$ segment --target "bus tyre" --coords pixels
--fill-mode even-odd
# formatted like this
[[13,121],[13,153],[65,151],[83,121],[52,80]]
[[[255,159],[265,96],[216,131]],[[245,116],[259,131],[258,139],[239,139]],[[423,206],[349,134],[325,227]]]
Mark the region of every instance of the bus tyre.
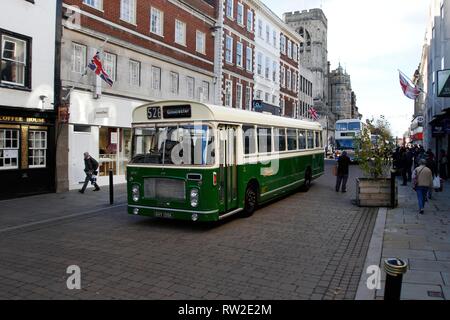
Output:
[[301,187],[301,191],[304,192],[308,192],[311,186],[312,179],[311,170],[309,169],[308,168],[305,174],[305,178],[303,186]]
[[246,190],[245,197],[245,202],[244,206],[243,215],[244,217],[248,217],[252,216],[256,209],[257,205],[257,189],[255,185],[249,185]]

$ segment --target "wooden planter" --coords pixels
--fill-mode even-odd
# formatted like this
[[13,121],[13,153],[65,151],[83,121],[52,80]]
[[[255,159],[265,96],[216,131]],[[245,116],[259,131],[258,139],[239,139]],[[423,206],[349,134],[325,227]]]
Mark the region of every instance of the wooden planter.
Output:
[[356,201],[358,206],[363,207],[396,207],[398,204],[398,188],[396,183],[394,180],[395,186],[394,195],[394,199],[392,199],[391,190],[391,178],[370,179],[372,178],[357,178],[356,181],[357,186],[356,191]]

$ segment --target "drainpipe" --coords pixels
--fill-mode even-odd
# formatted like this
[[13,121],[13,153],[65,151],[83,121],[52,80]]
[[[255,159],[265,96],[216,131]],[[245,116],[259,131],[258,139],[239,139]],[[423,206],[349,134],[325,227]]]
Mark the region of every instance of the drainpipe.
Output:
[[217,20],[214,27],[210,29],[213,29],[215,39],[214,44],[214,50],[215,54],[214,59],[214,72],[215,76],[214,83],[214,104],[219,105],[223,105],[222,100],[222,83],[223,61],[223,36],[224,32],[223,27],[224,14],[223,16],[224,8],[224,0],[218,0],[217,13]]

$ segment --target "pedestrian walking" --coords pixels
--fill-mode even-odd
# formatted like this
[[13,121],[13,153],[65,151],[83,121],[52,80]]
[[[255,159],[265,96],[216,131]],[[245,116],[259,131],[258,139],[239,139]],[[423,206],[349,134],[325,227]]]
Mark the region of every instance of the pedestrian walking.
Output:
[[400,150],[399,157],[398,165],[401,172],[401,175],[403,179],[402,187],[407,185],[407,155],[406,150],[403,146]]
[[100,189],[96,182],[96,177],[98,173],[97,171],[99,166],[98,162],[93,158],[90,156],[88,152],[84,152],[84,160],[85,168],[84,170],[86,174],[86,176],[82,189],[79,190],[80,193],[84,193],[87,186],[89,182],[95,187],[94,191],[99,191]]
[[406,170],[408,181],[411,182],[412,178],[412,168],[414,159],[414,155],[412,149],[410,148],[408,148],[406,152]]
[[347,153],[348,152],[344,151],[337,161],[337,169],[336,186],[335,188],[337,193],[341,189],[344,194],[346,191],[346,186],[349,174],[349,168],[351,161],[349,157],[348,158]]
[[423,159],[419,161],[419,166],[414,170],[413,175],[413,189],[416,191],[418,199],[419,211],[420,214],[424,214],[424,208],[428,191],[433,188],[433,182],[432,171],[426,166],[427,160]]
[[447,172],[448,160],[447,155],[444,149],[441,149],[440,153],[439,164],[439,172],[440,176],[443,180],[447,180],[448,177]]

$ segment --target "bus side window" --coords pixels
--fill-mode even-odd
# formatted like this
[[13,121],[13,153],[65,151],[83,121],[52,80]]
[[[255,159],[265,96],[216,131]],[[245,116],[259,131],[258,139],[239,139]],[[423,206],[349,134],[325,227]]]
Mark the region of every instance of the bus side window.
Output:
[[297,150],[297,133],[296,129],[287,129],[287,133],[288,149],[289,151],[296,150]]
[[242,131],[244,143],[244,153],[245,155],[257,153],[256,152],[255,130],[255,127],[253,126],[245,125],[242,127]]
[[305,130],[299,130],[298,133],[298,138],[299,150],[305,150],[306,148],[306,135]]
[[307,145],[308,149],[313,149],[314,147],[314,138],[313,131],[309,130],[307,132],[307,138],[308,142]]
[[257,127],[258,148],[258,152],[261,153],[271,153],[272,149],[272,128]]

